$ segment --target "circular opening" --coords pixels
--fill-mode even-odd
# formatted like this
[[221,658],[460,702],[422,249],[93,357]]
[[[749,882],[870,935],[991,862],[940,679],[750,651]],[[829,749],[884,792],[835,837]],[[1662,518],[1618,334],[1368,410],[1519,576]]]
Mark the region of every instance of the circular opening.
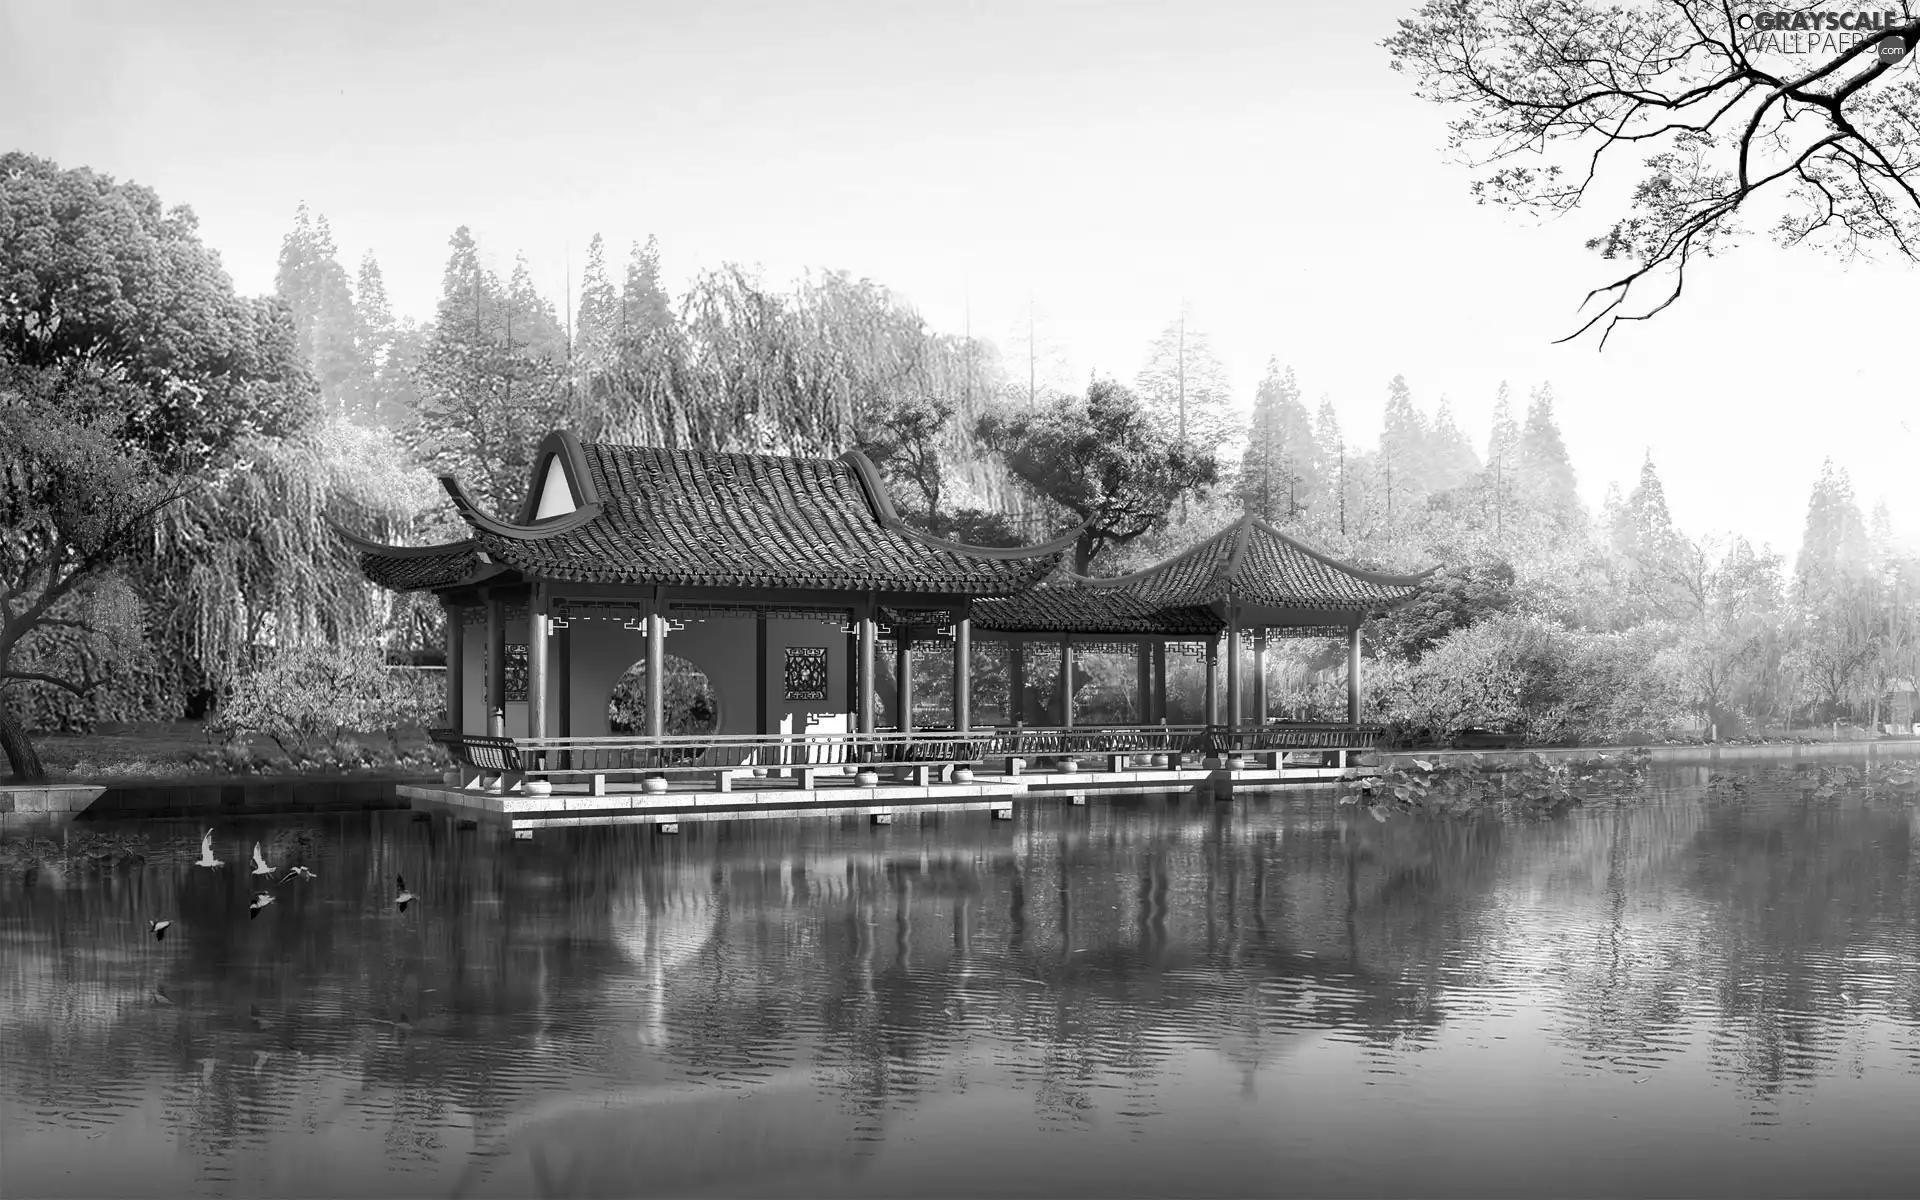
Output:
[[[670,654],[663,660],[663,733],[668,736],[711,734],[719,727],[721,712],[719,695],[704,672],[686,660]],[[632,664],[618,680],[608,704],[609,731],[617,735],[645,735],[647,720],[647,665],[644,657]]]

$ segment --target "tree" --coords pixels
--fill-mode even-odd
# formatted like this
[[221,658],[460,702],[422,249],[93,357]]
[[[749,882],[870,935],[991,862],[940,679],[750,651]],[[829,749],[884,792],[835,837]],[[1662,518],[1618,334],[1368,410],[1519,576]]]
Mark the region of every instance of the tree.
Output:
[[1515,463],[1519,494],[1529,507],[1547,514],[1561,530],[1572,530],[1584,525],[1586,518],[1585,510],[1578,496],[1574,469],[1553,413],[1551,386],[1543,384],[1532,393],[1525,424],[1519,435]]
[[1436,492],[1448,491],[1470,485],[1481,474],[1481,462],[1464,432],[1458,426],[1448,401],[1443,398],[1430,427],[1427,450],[1430,457],[1428,474],[1430,487]]
[[199,241],[194,213],[182,206],[166,209],[153,191],[81,168],[63,171],[52,162],[17,152],[0,153],[0,304],[8,315],[0,324],[0,353],[25,366],[46,366],[90,354],[123,368],[125,386],[116,389],[130,410],[119,432],[169,472],[204,466],[250,434],[277,436],[299,429],[313,416],[314,392],[283,305],[238,297],[214,253]]
[[361,261],[354,290],[354,305],[361,356],[370,376],[370,383],[358,411],[352,414],[357,420],[390,429],[403,429],[414,419],[418,400],[410,375],[422,352],[421,336],[410,322],[395,322],[381,269],[371,251]]
[[84,361],[49,367],[22,367],[0,360],[0,744],[16,777],[41,780],[46,774],[22,725],[10,716],[7,691],[23,684],[45,685],[87,698],[113,683],[113,660],[144,640],[137,609],[116,574],[152,536],[156,514],[186,493],[187,486],[135,447],[120,427],[132,407],[127,393],[141,390],[123,371]]
[[1258,386],[1235,494],[1243,506],[1259,513],[1266,520],[1294,521],[1308,508],[1321,483],[1314,475],[1322,454],[1315,440],[1312,418],[1300,401],[1300,389],[1291,366],[1282,373],[1277,360],[1270,360],[1266,376]]
[[605,369],[613,360],[621,335],[621,297],[608,276],[602,237],[596,232],[589,243],[586,263],[582,274],[575,332],[576,357],[584,374],[591,375]]
[[1079,518],[1082,525],[1075,548],[1075,570],[1084,574],[1103,549],[1122,546],[1166,524],[1174,502],[1214,484],[1219,472],[1215,457],[1190,443],[1170,440],[1131,392],[1112,381],[1096,381],[1083,398],[1063,397],[1037,411],[1012,410],[986,413],[977,424],[980,440],[1003,456],[1010,473],[1040,496]]
[[1348,488],[1346,444],[1337,413],[1330,398],[1323,395],[1317,408],[1314,424],[1314,443],[1317,453],[1313,474],[1321,481],[1321,490],[1313,506],[1320,514],[1319,524],[1323,529],[1344,538],[1347,533],[1347,512]]
[[1428,430],[1425,418],[1413,404],[1409,388],[1403,376],[1397,375],[1389,382],[1376,468],[1383,499],[1387,524],[1404,523],[1410,514],[1423,505],[1427,490],[1426,474]]
[[1796,561],[1796,577],[1804,594],[1815,601],[1839,587],[1845,580],[1859,576],[1868,569],[1869,536],[1846,471],[1826,459],[1810,496],[1802,546]]
[[1145,408],[1163,428],[1168,437],[1214,451],[1233,437],[1231,393],[1224,368],[1212,351],[1209,338],[1190,323],[1185,305],[1152,345],[1136,380],[1136,390]]
[[360,415],[369,405],[372,377],[371,349],[358,337],[360,318],[325,215],[313,220],[304,202],[297,207],[294,229],[283,238],[275,281],[276,296],[287,305],[292,320],[297,350],[319,388],[322,404],[331,412]]
[[1075,391],[1065,353],[1055,335],[1047,311],[1030,293],[1023,311],[1010,330],[1006,358],[1010,368],[1007,383],[1007,399],[1017,398],[1030,407],[1036,407],[1063,393]]
[[[1627,211],[1587,245],[1608,260],[1628,260],[1632,268],[1588,294],[1605,301],[1569,338],[1604,323],[1601,344],[1619,322],[1648,319],[1678,300],[1690,262],[1734,243],[1740,215],[1767,203],[1765,218],[1781,245],[1815,244],[1849,254],[1885,249],[1912,260],[1920,243],[1920,198],[1912,178],[1920,163],[1912,73],[1876,50],[1892,40],[1909,52],[1920,40],[1920,12],[1818,35],[1813,57],[1797,54],[1796,33],[1823,29],[1820,13],[1758,13],[1717,0],[1663,0],[1641,5],[1604,5],[1591,0],[1429,0],[1385,42],[1395,68],[1414,75],[1418,96],[1459,111],[1448,141],[1482,175],[1473,188],[1479,200],[1535,213],[1566,214],[1587,205],[1594,187],[1615,191],[1613,165],[1623,154],[1641,165]],[[1657,277],[1652,298],[1640,304],[1636,287]]]

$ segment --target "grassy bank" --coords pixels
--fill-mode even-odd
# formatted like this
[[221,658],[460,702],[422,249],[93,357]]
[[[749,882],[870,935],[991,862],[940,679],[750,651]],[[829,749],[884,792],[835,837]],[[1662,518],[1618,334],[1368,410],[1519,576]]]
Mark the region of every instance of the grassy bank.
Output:
[[200,722],[182,721],[106,727],[85,735],[46,735],[34,740],[52,783],[89,783],[168,782],[292,775],[437,774],[449,766],[444,750],[427,740],[424,730],[405,730],[391,737],[382,733],[355,736],[346,755],[325,751],[313,756],[291,757],[269,740],[256,738],[235,749],[211,744]]

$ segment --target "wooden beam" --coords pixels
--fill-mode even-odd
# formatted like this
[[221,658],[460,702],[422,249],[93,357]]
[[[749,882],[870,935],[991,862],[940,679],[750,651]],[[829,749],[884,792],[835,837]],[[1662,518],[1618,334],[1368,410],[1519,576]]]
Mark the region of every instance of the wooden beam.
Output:
[[1241,662],[1242,641],[1238,607],[1230,604],[1227,637],[1226,685],[1227,689],[1227,722],[1230,727],[1239,728],[1242,723],[1243,708]]
[[447,727],[459,733],[464,733],[464,704],[465,682],[464,655],[464,607],[443,600],[443,611],[446,623],[445,640],[447,659],[446,687],[448,711]]
[[528,737],[543,738],[547,736],[548,688],[548,643],[550,620],[548,612],[548,592],[545,584],[535,586],[529,601],[528,622]]
[[1209,726],[1219,724],[1218,668],[1219,644],[1217,637],[1210,637],[1206,644],[1206,667],[1205,671],[1204,722]]
[[1074,695],[1073,680],[1074,658],[1071,634],[1063,634],[1061,638],[1061,659],[1059,692],[1063,727],[1070,729],[1074,727]]
[[896,727],[903,732],[911,732],[913,725],[913,703],[911,635],[908,630],[901,628],[894,631],[896,658],[895,666],[896,682]]
[[505,599],[498,591],[489,591],[486,598],[487,614],[487,672],[485,684],[485,721],[488,734],[492,736],[504,736],[505,634]]
[[956,731],[965,732],[971,729],[971,652],[972,646],[970,617],[964,614],[956,621],[954,647],[953,724]]
[[770,732],[770,715],[771,701],[769,683],[769,661],[770,647],[767,615],[763,612],[755,614],[756,638],[756,713],[755,732],[763,736]]
[[1009,671],[1010,691],[1008,720],[1014,724],[1024,723],[1026,684],[1025,643],[1019,639],[1009,643]]
[[1164,640],[1154,644],[1152,649],[1153,659],[1153,709],[1150,721],[1166,722],[1168,718],[1167,679],[1167,648]]
[[647,641],[646,661],[647,733],[650,737],[664,736],[664,670],[666,621],[656,602],[651,608],[646,619]]
[[1144,642],[1136,644],[1136,687],[1137,699],[1134,716],[1137,723],[1146,724],[1152,722],[1152,668],[1151,647]]
[[1255,722],[1264,726],[1269,718],[1269,692],[1266,657],[1267,645],[1267,629],[1263,627],[1255,631],[1253,647],[1254,668]]
[[877,694],[876,665],[877,621],[876,606],[869,600],[861,606],[858,617],[859,637],[857,731],[871,734],[874,730],[874,702]]
[[1359,628],[1356,624],[1346,637],[1346,723],[1356,727],[1359,722]]

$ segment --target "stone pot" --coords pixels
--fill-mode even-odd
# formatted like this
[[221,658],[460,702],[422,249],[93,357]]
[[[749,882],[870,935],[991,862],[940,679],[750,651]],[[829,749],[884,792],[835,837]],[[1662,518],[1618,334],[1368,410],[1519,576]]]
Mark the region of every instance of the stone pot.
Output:
[[664,776],[649,776],[642,781],[642,791],[650,794],[659,794],[667,791],[668,782]]
[[552,784],[546,779],[529,779],[522,784],[521,790],[524,795],[541,797],[550,796],[552,792]]
[[462,773],[456,770],[450,770],[443,773],[443,782],[448,785],[457,787],[461,785],[462,781]]
[[1079,769],[1079,763],[1077,759],[1072,757],[1064,757],[1059,760],[1058,769],[1060,773],[1069,774],[1077,773]]
[[862,770],[856,774],[857,785],[863,787],[877,787],[880,782],[879,772],[872,770]]
[[971,768],[966,766],[955,767],[952,778],[954,783],[970,783],[974,781],[974,774]]

